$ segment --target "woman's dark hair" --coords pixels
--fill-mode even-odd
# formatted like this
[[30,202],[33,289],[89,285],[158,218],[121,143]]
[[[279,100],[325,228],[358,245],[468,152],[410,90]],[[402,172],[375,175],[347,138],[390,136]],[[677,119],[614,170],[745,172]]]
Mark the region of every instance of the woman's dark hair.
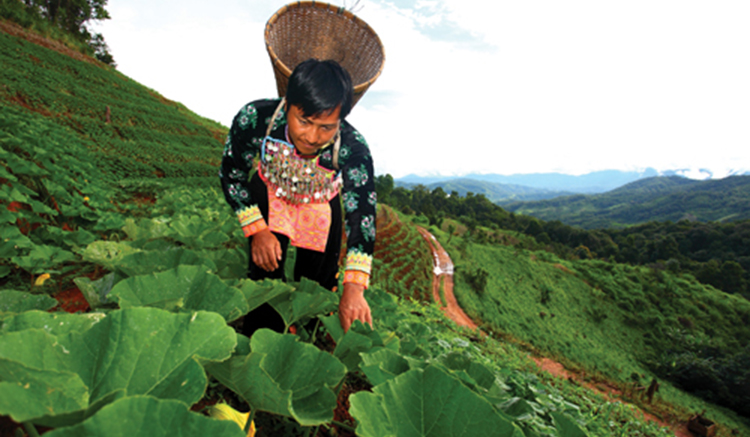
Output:
[[292,73],[289,81],[286,96],[287,104],[300,106],[305,116],[310,116],[332,111],[340,105],[340,119],[344,119],[351,110],[353,98],[353,86],[350,76],[346,70],[333,60],[320,61],[316,59],[308,59],[297,66]]

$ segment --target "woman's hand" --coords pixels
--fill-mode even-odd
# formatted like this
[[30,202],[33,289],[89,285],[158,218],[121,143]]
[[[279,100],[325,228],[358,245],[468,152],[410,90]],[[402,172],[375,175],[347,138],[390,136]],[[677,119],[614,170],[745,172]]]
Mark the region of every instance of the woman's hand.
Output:
[[264,270],[270,272],[275,270],[279,267],[279,263],[282,259],[282,253],[281,246],[275,235],[269,229],[265,229],[253,235],[251,245],[253,262],[259,267]]
[[365,287],[359,284],[353,283],[345,283],[339,305],[339,318],[344,332],[347,332],[354,320],[359,320],[363,323],[368,323],[372,329],[372,320],[371,311],[369,305],[364,297]]

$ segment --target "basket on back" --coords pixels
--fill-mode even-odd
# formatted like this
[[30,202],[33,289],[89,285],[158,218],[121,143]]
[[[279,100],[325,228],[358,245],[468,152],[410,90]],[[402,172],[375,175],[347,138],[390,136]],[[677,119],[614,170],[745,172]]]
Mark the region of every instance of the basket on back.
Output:
[[311,58],[322,60],[335,60],[350,73],[354,87],[354,105],[358,101],[380,74],[384,64],[384,48],[378,36],[367,24],[345,9],[324,3],[312,1],[301,1],[282,7],[267,22],[265,30],[265,42],[274,70],[279,96],[285,96],[289,78],[293,69],[300,63]]

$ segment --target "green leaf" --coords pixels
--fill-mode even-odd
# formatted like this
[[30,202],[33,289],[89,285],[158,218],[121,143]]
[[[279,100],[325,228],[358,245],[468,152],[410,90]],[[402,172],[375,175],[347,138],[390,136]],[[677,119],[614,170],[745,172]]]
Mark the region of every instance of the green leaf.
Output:
[[43,272],[65,262],[75,261],[78,258],[71,252],[67,251],[55,246],[45,245],[35,245],[27,256],[13,257],[12,261],[20,267],[29,272],[34,274]]
[[13,213],[9,211],[5,208],[1,208],[3,209],[0,209],[0,224],[7,224],[16,223],[17,216]]
[[[338,358],[346,366],[349,371],[353,371],[357,370],[362,359],[360,353],[372,351],[375,348],[383,348],[383,343],[379,333],[371,329],[369,325],[366,325],[357,320],[352,325],[349,330],[337,343],[334,352],[334,356]],[[336,316],[336,322],[340,324]]]
[[239,286],[248,304],[249,311],[256,309],[264,303],[283,295],[288,295],[294,292],[294,287],[280,281],[270,280],[255,281],[249,280],[243,280]]
[[33,242],[28,237],[24,236],[16,226],[10,226],[0,225],[0,231],[4,237],[0,241],[0,258],[10,258],[19,254],[19,249],[25,249],[33,247]]
[[362,359],[361,369],[369,381],[373,385],[379,385],[396,377],[410,370],[409,362],[399,354],[389,349],[380,349],[369,353],[364,353],[361,355]]
[[65,232],[64,234],[63,241],[66,245],[71,246],[85,246],[94,242],[98,238],[93,234],[83,229],[78,230],[73,232]]
[[147,240],[167,236],[171,233],[167,224],[164,219],[141,219],[137,222],[133,219],[125,219],[125,225],[122,229],[127,235],[129,239],[136,241],[139,240]]
[[232,321],[249,312],[247,302],[241,290],[225,285],[217,276],[206,272],[206,266],[193,266],[185,265],[168,271],[128,278],[116,284],[109,295],[111,299],[117,301],[121,308],[128,308],[144,306],[156,307],[174,312],[189,312],[197,310],[212,311],[218,313],[228,321]]
[[315,282],[303,277],[295,290],[290,294],[281,295],[268,302],[281,316],[287,327],[297,322],[303,322],[317,315],[335,310],[338,304],[339,297],[337,294],[325,289]]
[[108,303],[109,301],[108,296],[114,286],[116,274],[115,273],[111,273],[93,282],[89,277],[83,277],[75,278],[74,282],[84,296],[91,308],[98,308]]
[[556,412],[551,412],[550,414],[552,417],[560,437],[587,437],[587,435],[571,418],[566,415],[562,413]]
[[29,368],[46,371],[69,372],[78,375],[89,390],[89,406],[72,414],[33,418],[33,422],[54,427],[78,423],[105,404],[125,394],[130,395],[146,394],[161,398],[176,399],[190,406],[201,398],[208,380],[200,362],[221,361],[229,357],[235,346],[236,334],[217,313],[199,312],[191,314],[174,314],[152,308],[136,308],[111,312],[84,332],[74,332],[56,337],[38,329],[29,329],[0,335],[0,358],[17,362]]
[[523,437],[522,431],[511,422],[501,417],[488,402],[437,367],[429,365],[425,370],[417,369],[411,370],[389,381],[375,387],[372,392],[359,392],[350,397],[350,413],[359,423],[357,430],[357,436],[370,437],[397,436],[401,437],[442,436],[470,436],[489,435],[501,437]]
[[135,276],[164,271],[176,268],[181,265],[202,265],[207,269],[215,272],[217,268],[214,262],[200,256],[194,251],[182,248],[172,248],[168,250],[153,250],[137,252],[129,254],[123,257],[116,267],[127,276]]
[[99,240],[89,244],[82,254],[84,261],[92,262],[100,265],[111,271],[115,271],[124,256],[139,250],[131,247],[128,243],[108,241],[103,241]]
[[79,376],[73,373],[34,369],[17,362],[0,358],[0,390],[3,394],[0,398],[0,415],[8,415],[17,422],[24,422],[43,416],[70,413],[85,408],[88,404],[88,390]]
[[251,337],[251,353],[245,356],[235,356],[224,362],[209,365],[207,369],[216,379],[239,395],[249,403],[253,409],[291,417],[304,426],[311,426],[330,422],[333,418],[333,411],[336,406],[336,394],[330,389],[340,383],[346,372],[345,366],[329,354],[312,345],[298,342],[296,336],[279,334],[267,329],[260,329]]
[[24,292],[12,290],[0,290],[0,313],[22,313],[22,312],[36,309],[41,310],[48,310],[55,307],[58,303],[55,299],[47,295],[35,295],[28,292]]
[[34,310],[21,313],[3,320],[0,333],[16,332],[31,329],[40,329],[52,335],[58,336],[75,332],[84,332],[100,321],[106,316],[102,313],[98,313],[72,314],[61,312],[50,313],[45,311],[40,311]]
[[75,426],[53,430],[44,435],[50,437],[107,436],[170,437],[209,436],[244,437],[244,433],[235,422],[231,421],[213,419],[203,415],[189,411],[186,405],[178,401],[157,399],[149,396],[132,396],[120,399],[106,406],[82,423]]

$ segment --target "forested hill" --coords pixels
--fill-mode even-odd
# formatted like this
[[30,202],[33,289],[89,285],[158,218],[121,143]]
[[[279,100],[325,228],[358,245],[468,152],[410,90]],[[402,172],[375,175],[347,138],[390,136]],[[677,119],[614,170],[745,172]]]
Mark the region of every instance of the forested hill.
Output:
[[579,226],[586,229],[607,228],[616,228],[653,221],[670,221],[675,222],[684,219],[703,222],[716,221],[721,222],[742,220],[750,218],[750,176],[733,176],[718,180],[697,181],[677,176],[649,178],[631,183],[609,192],[595,195],[576,195],[541,201],[500,203],[506,210],[539,218],[546,221],[558,220],[569,225]]

